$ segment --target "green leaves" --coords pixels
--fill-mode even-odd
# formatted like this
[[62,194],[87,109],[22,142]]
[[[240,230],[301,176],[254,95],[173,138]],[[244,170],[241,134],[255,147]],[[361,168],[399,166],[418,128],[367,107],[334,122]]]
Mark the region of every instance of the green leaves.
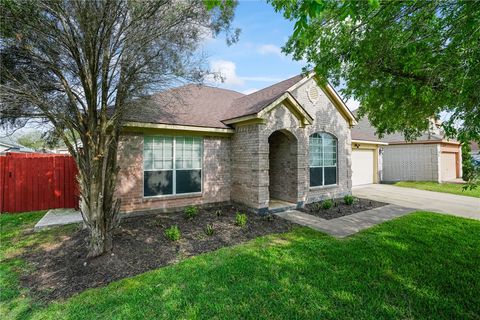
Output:
[[367,116],[380,135],[401,131],[409,139],[413,139],[428,128],[428,119],[447,112],[450,117],[443,124],[450,137],[457,137],[463,140],[480,140],[480,71],[480,17],[480,1],[413,1],[375,0],[363,1],[305,0],[301,1],[271,0],[272,5],[288,19],[295,21],[294,31],[283,49],[297,60],[305,59],[308,64],[306,69],[315,70],[320,79],[327,79],[335,85],[345,83],[342,93],[348,98],[354,97],[361,102],[361,113]]

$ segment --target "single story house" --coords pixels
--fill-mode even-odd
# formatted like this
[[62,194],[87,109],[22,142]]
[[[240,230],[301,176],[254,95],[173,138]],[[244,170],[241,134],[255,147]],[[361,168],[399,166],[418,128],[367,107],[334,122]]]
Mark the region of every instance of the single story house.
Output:
[[302,206],[306,203],[326,198],[341,197],[351,193],[351,129],[356,123],[355,118],[332,86],[319,87],[313,77],[299,75],[248,95],[229,90],[201,85],[188,85],[158,93],[135,103],[127,117],[119,149],[119,161],[120,169],[117,193],[122,199],[122,211],[167,210],[192,205],[232,202],[241,203],[260,213],[285,208]]
[[19,144],[9,137],[3,137],[1,138],[0,139],[0,154],[2,154],[8,152],[27,153],[31,153],[36,151],[32,149]]
[[[385,143],[378,150],[378,156],[380,160],[378,175],[381,181],[390,182],[406,180],[411,181],[432,181],[441,182],[453,180],[462,176],[461,146],[459,142],[446,139],[443,133],[440,129],[440,125],[437,121],[432,121],[430,130],[422,135],[412,142],[406,142],[403,135],[399,133],[387,135],[380,140],[376,134],[376,130],[369,122],[367,118],[362,118],[352,130],[352,141],[356,141],[359,143],[363,141],[369,141]],[[353,166],[354,171],[356,164],[356,159],[352,158]]]

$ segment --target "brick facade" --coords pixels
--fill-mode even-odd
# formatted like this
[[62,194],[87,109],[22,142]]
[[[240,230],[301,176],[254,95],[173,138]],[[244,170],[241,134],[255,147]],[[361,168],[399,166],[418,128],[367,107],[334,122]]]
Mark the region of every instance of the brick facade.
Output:
[[178,195],[143,198],[143,148],[144,134],[141,132],[123,134],[119,148],[119,163],[120,169],[117,186],[117,195],[122,199],[121,211],[127,212],[157,210],[164,211],[169,211],[191,205],[201,205],[224,202],[230,201],[230,188],[231,184],[230,169],[230,139],[225,137],[203,137],[203,189],[201,195]]
[[[269,138],[273,133],[280,131],[295,139],[297,163],[286,170],[281,174],[288,175],[296,174],[297,187],[297,198],[295,202],[299,205],[327,198],[338,197],[351,193],[351,146],[350,129],[347,122],[333,105],[321,89],[317,87],[313,80],[309,80],[291,93],[302,106],[314,119],[314,124],[302,127],[298,119],[284,105],[280,105],[264,116],[264,123],[237,127],[232,142],[232,200],[245,204],[261,211],[268,207],[270,196],[269,183],[270,185]],[[309,161],[308,148],[309,136],[316,132],[327,132],[332,134],[338,139],[337,152],[337,185],[332,186],[309,188]],[[312,85],[317,89],[316,99],[311,99]]]
[[[324,93],[311,79],[291,92],[299,104],[315,119],[311,125],[302,126],[299,120],[285,105],[281,104],[265,114],[262,122],[235,126],[235,133],[228,137],[204,136],[203,175],[203,191],[201,195],[191,196],[167,196],[152,198],[143,198],[143,132],[129,133],[122,136],[119,152],[119,164],[121,168],[118,183],[118,195],[122,200],[122,211],[166,210],[191,205],[200,205],[221,202],[232,201],[244,204],[258,211],[264,211],[268,208],[270,197],[286,200],[302,205],[306,203],[326,198],[339,197],[351,193],[351,142],[349,125]],[[327,132],[338,138],[337,151],[337,184],[332,186],[309,188],[309,161],[308,148],[309,136],[316,132]]]

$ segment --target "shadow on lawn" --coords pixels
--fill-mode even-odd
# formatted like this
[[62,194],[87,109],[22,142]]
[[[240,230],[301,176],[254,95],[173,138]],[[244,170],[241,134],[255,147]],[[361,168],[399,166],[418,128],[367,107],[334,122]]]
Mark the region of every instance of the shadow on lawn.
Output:
[[[111,284],[106,288],[90,291],[74,297],[65,305],[55,305],[49,312],[59,312],[67,317],[80,318],[93,314],[102,315],[114,315],[119,318],[209,318],[228,315],[229,318],[351,318],[476,318],[480,311],[477,294],[480,287],[478,265],[480,254],[472,247],[480,245],[479,238],[472,240],[471,232],[479,232],[480,226],[448,226],[453,220],[426,215],[413,215],[375,228],[350,239],[340,241],[310,230],[302,229],[290,233],[258,239],[245,245],[222,250],[183,261],[175,265]],[[453,237],[451,232],[456,232],[459,237]]]
[[[68,297],[85,289],[103,286],[114,281],[143,273],[160,267],[178,262],[188,257],[246,241],[267,234],[290,231],[293,224],[273,216],[267,218],[249,214],[247,226],[242,228],[234,224],[236,212],[242,209],[232,206],[226,206],[219,208],[200,209],[199,215],[194,220],[186,220],[183,213],[160,214],[149,216],[126,218],[115,232],[113,252],[87,261],[87,230],[78,230],[56,242],[43,243],[28,247],[21,258],[28,262],[31,270],[21,276],[22,286],[28,288],[36,300],[45,302]],[[164,234],[165,229],[173,225],[178,225],[182,233],[180,241],[174,242],[167,239]],[[213,236],[207,236],[205,230],[207,225],[213,225],[214,231]],[[221,209],[222,215],[218,216],[214,212]]]

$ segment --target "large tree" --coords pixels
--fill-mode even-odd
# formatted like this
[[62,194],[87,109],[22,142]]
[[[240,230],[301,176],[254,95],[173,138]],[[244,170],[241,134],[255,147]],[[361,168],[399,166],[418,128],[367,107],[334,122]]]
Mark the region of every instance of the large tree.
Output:
[[169,87],[181,80],[200,82],[208,72],[204,66],[204,58],[198,51],[199,45],[206,37],[218,35],[222,31],[227,31],[227,40],[235,40],[238,33],[230,33],[230,25],[236,2],[232,0],[205,2],[201,0],[50,0],[24,1],[2,0],[1,81],[1,99],[0,110],[2,123],[20,125],[31,118],[42,118],[54,126],[56,134],[61,137],[76,161],[81,199],[80,209],[90,233],[90,257],[98,256],[112,248],[112,233],[118,222],[120,200],[114,196],[118,170],[117,151],[123,116],[131,101],[152,91]]
[[269,0],[277,11],[282,11],[285,17],[295,22],[295,29],[283,49],[297,60],[305,59],[308,63],[307,69],[314,69],[322,82],[328,80],[345,88],[341,92],[348,98],[353,97],[360,102],[360,116],[366,115],[381,135],[401,131],[408,140],[413,139],[429,128],[429,119],[446,115],[450,118],[442,124],[448,135],[466,141],[480,139],[480,1],[470,0],[463,1],[451,0],[413,0],[409,1],[387,0],[358,1],[354,0]]

